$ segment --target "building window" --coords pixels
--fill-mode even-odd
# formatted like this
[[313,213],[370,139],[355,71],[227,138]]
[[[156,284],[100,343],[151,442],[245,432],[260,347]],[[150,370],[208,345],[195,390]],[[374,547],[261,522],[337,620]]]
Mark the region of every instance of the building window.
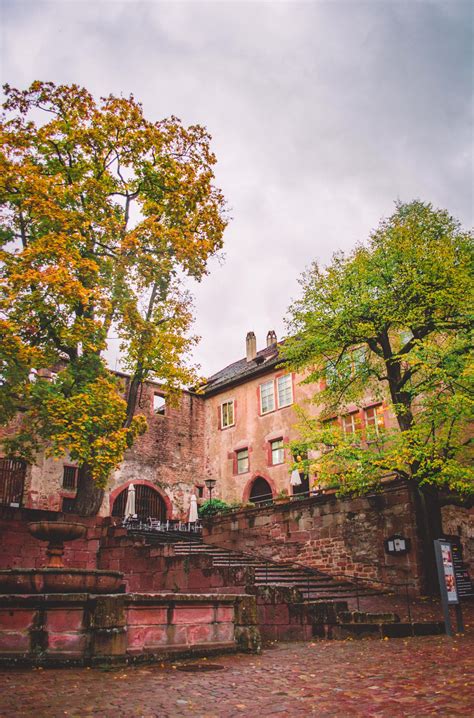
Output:
[[364,410],[365,422],[366,426],[370,429],[374,430],[376,434],[385,428],[383,411],[382,404],[375,406],[371,407]]
[[260,401],[261,415],[272,411],[276,408],[275,407],[274,382],[275,381],[271,380],[260,385]]
[[249,455],[248,448],[247,448],[236,451],[237,474],[243,474],[249,471]]
[[284,460],[284,454],[283,439],[278,439],[270,442],[271,448],[271,465],[283,464]]
[[197,498],[201,499],[202,498],[204,497],[204,486],[200,485],[196,485],[195,487],[197,492]]
[[342,425],[343,431],[346,436],[353,434],[361,430],[360,421],[360,417],[358,411],[353,413],[342,416]]
[[293,402],[292,377],[291,374],[290,374],[277,378],[278,404],[279,408],[282,408],[291,405]]
[[165,414],[166,402],[165,398],[162,394],[154,393],[153,398],[153,410],[154,414],[158,414],[163,415]]
[[63,473],[62,488],[73,491],[77,490],[77,480],[78,468],[74,466],[64,465],[63,469]]
[[234,412],[234,401],[230,400],[221,404],[221,428],[226,428],[235,425]]

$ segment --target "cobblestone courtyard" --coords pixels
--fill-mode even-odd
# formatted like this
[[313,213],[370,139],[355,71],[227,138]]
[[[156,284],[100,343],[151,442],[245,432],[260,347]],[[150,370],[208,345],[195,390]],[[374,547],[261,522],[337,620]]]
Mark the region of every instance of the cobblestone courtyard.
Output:
[[233,655],[209,658],[208,662],[224,666],[225,670],[197,673],[180,672],[179,667],[192,662],[180,661],[170,665],[153,665],[108,669],[30,669],[2,670],[0,674],[0,715],[4,718],[100,718],[172,718],[180,716],[194,716],[198,718],[264,717],[276,715],[300,717],[311,716],[386,718],[433,716],[451,717],[473,715],[474,699],[472,680],[474,673],[474,634],[462,638],[430,637],[405,640],[326,642],[299,644],[280,644],[259,656]]

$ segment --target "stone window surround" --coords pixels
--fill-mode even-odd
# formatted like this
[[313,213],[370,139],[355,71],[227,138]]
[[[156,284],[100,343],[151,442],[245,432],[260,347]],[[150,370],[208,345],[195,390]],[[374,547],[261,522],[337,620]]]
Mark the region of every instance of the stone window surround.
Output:
[[[219,429],[224,430],[235,426],[236,422],[236,406],[237,402],[233,399],[228,399],[221,402],[219,406]],[[224,424],[224,406],[229,405],[230,403],[232,406],[232,423]]]

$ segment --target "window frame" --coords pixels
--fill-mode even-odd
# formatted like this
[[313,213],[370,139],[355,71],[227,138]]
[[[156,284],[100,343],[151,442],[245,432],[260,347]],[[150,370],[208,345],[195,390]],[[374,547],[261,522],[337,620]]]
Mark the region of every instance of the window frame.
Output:
[[[283,437],[280,438],[269,440],[270,448],[269,454],[270,460],[270,466],[277,466],[285,463],[285,450]],[[274,461],[274,452],[281,452],[281,461]],[[281,444],[278,447],[274,448],[274,444]]]
[[[61,487],[64,491],[71,492],[77,492],[78,473],[79,467],[75,465],[71,464],[63,464],[63,473],[62,478]],[[66,486],[64,482],[65,476],[65,469],[70,469],[74,470],[74,487]]]
[[[341,420],[342,428],[344,436],[354,436],[362,430],[360,412],[356,410],[355,412],[351,412],[341,415]],[[352,429],[349,433],[346,429],[345,420],[350,417],[351,419],[351,425]]]
[[[220,429],[226,429],[235,426],[235,399],[230,399],[223,402],[221,402],[219,416],[220,414]],[[232,405],[232,423],[224,424],[224,407],[230,404]]]
[[[293,388],[293,377],[292,373],[288,373],[275,378],[276,386],[276,396],[278,405],[278,409],[286,408],[290,406],[294,403]],[[291,401],[290,399],[289,403],[283,404],[280,403],[280,393],[279,382],[283,379],[289,379],[289,386]]]
[[[235,474],[240,475],[247,474],[250,470],[250,456],[249,447],[242,447],[242,448],[235,450]],[[239,460],[243,460],[247,459],[246,460],[246,467],[243,471],[239,470]],[[246,456],[239,458],[239,454],[246,452]]]
[[[275,379],[273,378],[265,382],[262,382],[259,386],[260,410],[260,415],[265,415],[270,413],[276,410],[277,406],[276,407],[275,386]],[[262,387],[271,385],[272,389],[273,404],[272,408],[265,410],[263,408],[263,400]]]
[[[364,428],[371,430],[371,429],[375,429],[376,436],[379,436],[381,431],[385,431],[385,419],[384,414],[383,403],[379,403],[364,408]],[[367,412],[374,411],[374,422],[369,424]]]
[[[166,416],[166,408],[167,404],[165,395],[161,392],[154,390],[152,400],[152,410],[154,416]],[[159,407],[155,409],[155,397],[159,397],[163,400],[163,404]]]

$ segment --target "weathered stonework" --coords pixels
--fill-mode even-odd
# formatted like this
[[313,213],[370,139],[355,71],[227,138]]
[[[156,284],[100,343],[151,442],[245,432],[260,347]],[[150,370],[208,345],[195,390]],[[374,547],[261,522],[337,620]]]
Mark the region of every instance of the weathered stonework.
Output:
[[[410,489],[402,484],[394,483],[378,496],[353,499],[338,499],[334,496],[321,496],[268,507],[243,511],[235,514],[213,518],[204,528],[204,539],[206,543],[249,553],[276,561],[292,561],[327,572],[331,575],[358,576],[364,579],[392,584],[408,582],[414,591],[419,589],[422,573],[417,533]],[[404,556],[391,556],[384,551],[384,540],[397,532],[411,540],[411,551]]]

